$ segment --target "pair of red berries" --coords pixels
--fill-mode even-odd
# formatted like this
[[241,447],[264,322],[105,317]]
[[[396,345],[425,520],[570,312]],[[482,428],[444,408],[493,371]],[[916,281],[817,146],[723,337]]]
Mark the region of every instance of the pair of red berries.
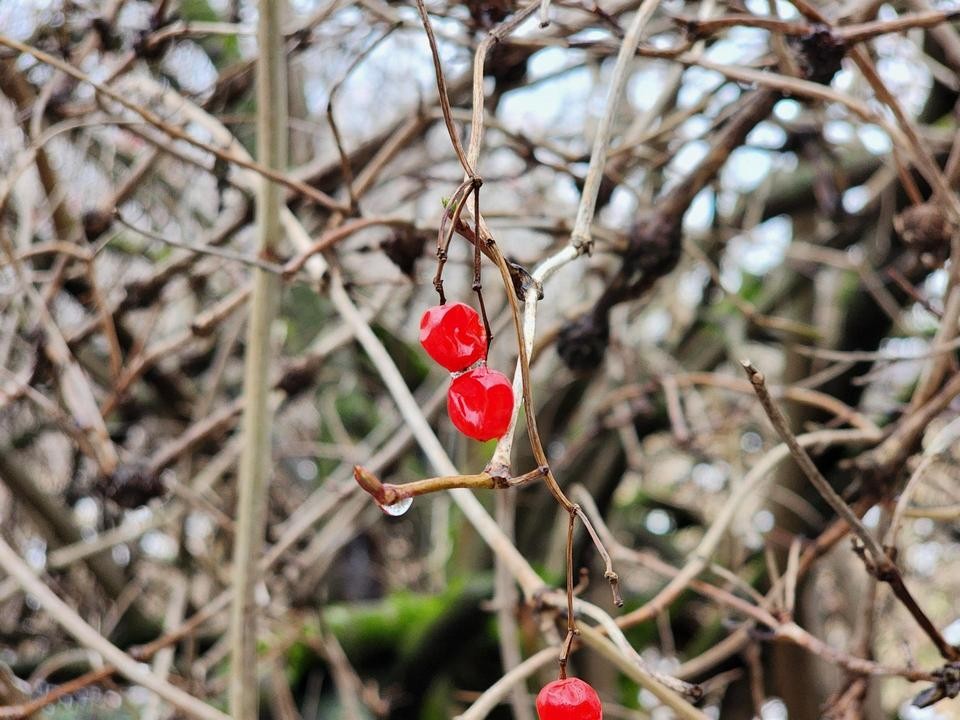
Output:
[[455,427],[470,438],[483,441],[501,437],[508,429],[512,415],[514,400],[512,384],[502,373],[488,369],[484,363],[470,367],[485,358],[487,350],[487,339],[479,314],[471,307],[462,303],[451,303],[430,308],[423,314],[420,324],[420,343],[433,359],[452,373],[459,373],[454,378],[448,391],[448,413]]
[[597,693],[589,684],[578,678],[571,677],[554,681],[543,687],[536,699],[536,708],[540,720],[602,720],[602,706]]

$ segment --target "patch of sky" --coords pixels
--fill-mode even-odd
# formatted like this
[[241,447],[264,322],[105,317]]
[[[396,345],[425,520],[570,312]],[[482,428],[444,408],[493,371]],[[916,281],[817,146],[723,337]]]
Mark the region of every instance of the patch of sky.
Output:
[[664,510],[657,508],[650,511],[645,518],[645,526],[648,531],[655,535],[665,535],[675,528],[672,517]]
[[[777,14],[781,19],[788,20],[798,17],[798,12],[794,6],[784,0],[777,0],[776,5]],[[769,16],[770,10],[768,0],[746,0],[746,6],[752,14],[763,16]]]
[[948,278],[948,273],[942,269],[938,269],[929,275],[925,281],[923,287],[924,294],[929,298],[942,300],[945,294]]
[[677,104],[679,108],[689,108],[694,106],[701,100],[704,95],[713,91],[724,82],[723,76],[718,72],[697,67],[691,67],[684,73],[683,82],[677,94]]
[[740,445],[742,451],[749,454],[753,454],[758,452],[763,449],[763,439],[757,432],[751,431],[747,431],[741,436]]
[[896,48],[892,48],[887,56],[881,56],[876,63],[878,73],[903,106],[908,115],[917,114],[922,108],[929,93],[932,82],[931,73],[919,57],[919,51],[913,43],[900,39]]
[[684,232],[703,231],[709,228],[713,221],[715,212],[715,197],[713,191],[709,188],[703,188],[694,198],[683,217],[682,223]]
[[740,200],[740,195],[730,190],[721,188],[716,201],[717,210],[721,215],[728,216],[735,212]]
[[767,533],[771,531],[775,525],[775,519],[773,514],[768,510],[764,509],[757,512],[752,518],[752,523],[755,530],[762,533]]
[[767,220],[745,233],[735,236],[728,242],[725,263],[729,262],[735,267],[753,275],[764,275],[782,262],[792,237],[792,224],[789,217],[781,215]]
[[720,174],[722,185],[743,193],[751,192],[757,188],[767,176],[773,166],[769,151],[750,147],[741,146],[731,153]]
[[677,283],[677,297],[688,307],[693,307],[700,303],[703,297],[703,293],[707,282],[710,278],[709,272],[705,266],[697,264],[688,271],[680,274]]
[[637,202],[636,195],[625,187],[619,186],[613,191],[609,202],[602,212],[603,223],[612,227],[624,227],[628,225],[635,215]]
[[661,50],[666,50],[675,48],[678,43],[677,38],[671,34],[660,34],[648,38],[646,42],[651,48]]
[[130,32],[136,30],[142,30],[148,27],[153,9],[149,4],[143,3],[122,3],[117,17],[116,24],[118,32],[123,33]]
[[943,629],[942,633],[947,642],[956,645],[960,645],[960,617]]
[[609,31],[598,28],[587,28],[572,35],[570,38],[570,43],[591,42],[596,42],[604,40],[610,37]]
[[669,71],[669,67],[663,63],[655,62],[646,65],[629,77],[626,88],[626,95],[634,109],[641,111],[647,111],[653,106],[659,94],[659,88],[663,86],[664,81]]
[[679,136],[685,140],[691,140],[703,137],[709,130],[711,126],[710,119],[703,115],[698,114],[689,118],[682,123],[679,128]]
[[923,576],[929,576],[933,574],[937,567],[941,558],[943,550],[942,544],[937,542],[925,542],[914,544],[907,548],[904,555],[905,559],[905,564],[914,572]]
[[756,126],[746,137],[746,142],[748,145],[760,148],[775,149],[781,147],[787,138],[786,133],[782,127],[773,123],[767,121],[763,121]]
[[762,705],[760,711],[760,716],[761,720],[786,720],[789,716],[786,704],[779,698],[773,697],[765,701]]
[[665,308],[656,308],[647,312],[642,315],[639,323],[642,336],[648,343],[655,344],[665,340],[672,326],[672,317],[669,311]]
[[5,34],[21,41],[28,41],[38,25],[53,27],[62,27],[65,21],[64,14],[59,10],[62,3],[51,0],[3,0],[0,4],[0,26]]
[[847,144],[853,140],[856,135],[855,129],[850,123],[840,120],[832,120],[824,123],[823,134],[825,139],[832,144],[843,145]]
[[290,0],[291,9],[295,12],[300,13],[306,13],[317,9],[318,3],[314,0]]
[[143,535],[140,541],[140,547],[145,554],[154,558],[164,560],[171,560],[176,556],[177,548],[177,544],[173,537],[158,531],[151,531]]
[[575,53],[556,47],[548,47],[533,54],[528,62],[527,71],[531,81],[556,72],[583,54]]
[[[218,73],[208,56],[198,45],[191,41],[185,41],[175,45],[171,51],[165,56],[163,63],[165,69],[174,74],[178,82],[183,89],[192,94],[198,94],[213,86],[217,79]],[[106,72],[106,68],[102,67],[100,72]]]
[[87,497],[83,497],[78,500],[74,506],[74,514],[78,524],[85,526],[91,526],[95,524],[99,516],[99,506],[94,499]]
[[766,53],[769,47],[768,40],[769,33],[765,30],[745,27],[732,27],[724,39],[717,41],[706,50],[705,55],[707,59],[719,64],[743,64],[745,56],[756,56]]
[[[743,283],[743,272],[740,266],[724,257],[719,264],[719,271],[720,285],[726,292],[733,293],[739,292]],[[715,293],[718,297],[722,297],[722,295]]]
[[855,77],[854,73],[849,69],[841,67],[841,69],[834,75],[831,84],[834,89],[845,92],[851,92]]
[[915,337],[892,337],[882,341],[879,347],[881,353],[890,357],[919,357],[929,350],[929,345],[925,340]]
[[886,155],[890,153],[892,148],[892,144],[890,139],[886,132],[876,125],[861,125],[857,131],[857,135],[866,150],[873,155]]
[[727,109],[729,105],[737,101],[742,92],[739,86],[731,83],[727,83],[715,91],[710,98],[706,106],[705,114],[710,117],[714,117],[721,112]]
[[899,707],[898,717],[902,720],[947,720],[947,716],[943,715],[936,707],[920,708],[914,706],[910,700],[909,700]]
[[694,466],[691,471],[691,478],[696,485],[701,489],[710,493],[716,493],[723,489],[727,482],[730,473],[730,469],[728,464],[721,462],[716,463],[699,463]]
[[667,185],[672,185],[685,176],[696,164],[700,162],[707,153],[709,149],[709,145],[706,141],[700,140],[695,140],[685,144],[679,148],[670,162],[667,167],[668,173],[672,178]]
[[866,206],[870,199],[871,194],[869,189],[864,186],[856,186],[844,191],[842,198],[842,204],[844,209],[847,213],[854,214],[859,212]]
[[776,103],[773,109],[773,114],[782,121],[787,122],[793,121],[799,117],[801,109],[801,105],[798,101],[791,99],[782,99]]
[[570,128],[582,125],[594,81],[591,72],[585,68],[578,68],[560,77],[543,82],[531,87],[507,93],[501,101],[500,116],[507,127],[532,136],[561,128]]

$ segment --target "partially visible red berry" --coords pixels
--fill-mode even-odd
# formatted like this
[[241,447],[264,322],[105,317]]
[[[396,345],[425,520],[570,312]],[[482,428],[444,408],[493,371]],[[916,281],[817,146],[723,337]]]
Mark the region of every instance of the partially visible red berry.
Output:
[[602,707],[598,694],[589,684],[578,678],[571,677],[551,682],[543,687],[536,699],[537,712],[540,720],[602,720]]
[[420,324],[420,342],[428,354],[439,364],[452,372],[463,370],[485,356],[486,352],[486,336],[480,316],[471,306],[457,302],[433,307],[424,312]]
[[514,401],[512,384],[502,373],[488,369],[484,364],[461,375],[453,380],[448,391],[448,413],[455,427],[467,436],[477,440],[484,441],[500,437],[506,432],[511,419]]

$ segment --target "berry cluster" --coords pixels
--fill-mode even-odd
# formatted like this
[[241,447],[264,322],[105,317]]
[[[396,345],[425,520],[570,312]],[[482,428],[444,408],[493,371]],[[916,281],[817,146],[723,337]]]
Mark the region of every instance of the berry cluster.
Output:
[[514,401],[512,384],[502,373],[488,369],[483,361],[487,351],[486,335],[479,314],[471,307],[462,303],[451,303],[430,308],[423,314],[420,324],[420,342],[428,354],[439,364],[455,375],[448,392],[448,414],[455,427],[470,438],[483,441],[501,437],[509,427]]
[[571,677],[553,681],[542,688],[536,699],[536,708],[540,720],[602,720],[602,706],[598,695],[591,685],[580,679]]

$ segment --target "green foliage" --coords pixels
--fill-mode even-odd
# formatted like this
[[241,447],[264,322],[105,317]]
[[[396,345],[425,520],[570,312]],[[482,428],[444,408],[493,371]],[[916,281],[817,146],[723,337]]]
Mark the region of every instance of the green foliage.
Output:
[[[217,68],[221,69],[225,66],[240,59],[239,45],[236,35],[208,36],[199,42]],[[223,20],[206,0],[180,0],[180,13],[184,20],[189,21],[214,22]]]
[[425,380],[433,366],[427,363],[426,355],[418,345],[409,344],[401,340],[391,331],[380,324],[376,324],[371,327],[390,354],[404,378],[408,386],[412,389],[416,389]]
[[285,350],[294,355],[303,352],[325,327],[331,314],[330,302],[323,296],[316,293],[306,284],[296,283],[291,286],[287,292],[283,294],[281,312],[286,321],[287,329]]
[[369,394],[352,389],[346,393],[338,395],[335,402],[337,414],[347,431],[355,438],[361,438],[371,432],[377,424],[379,417],[376,406]]
[[422,720],[445,720],[450,717],[450,699],[456,689],[454,685],[448,676],[444,675],[437,678],[430,687],[426,697],[422,702],[420,716]]
[[102,699],[94,700],[77,700],[67,697],[43,710],[42,717],[46,720],[136,720],[138,713],[132,708],[125,704],[118,708],[113,707]]

